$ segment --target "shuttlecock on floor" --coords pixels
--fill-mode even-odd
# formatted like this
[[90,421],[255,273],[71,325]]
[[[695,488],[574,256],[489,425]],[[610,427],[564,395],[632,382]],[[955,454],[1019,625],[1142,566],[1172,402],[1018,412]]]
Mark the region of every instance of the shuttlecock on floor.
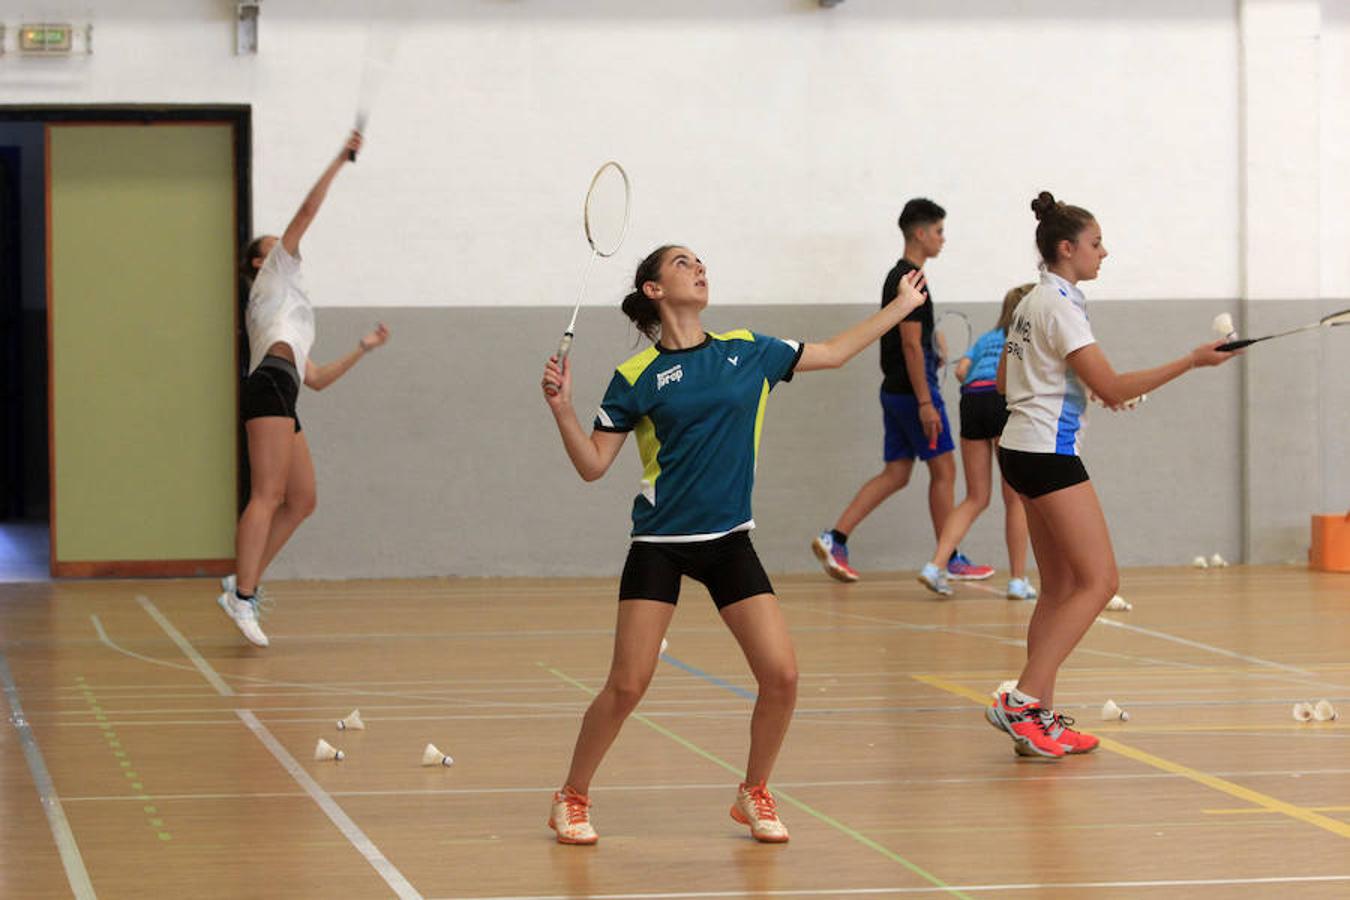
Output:
[[1318,721],[1332,721],[1338,719],[1338,713],[1334,706],[1327,700],[1323,699],[1318,701],[1313,708],[1313,718]]
[[338,730],[365,730],[365,725],[361,717],[358,709],[354,709],[347,717],[337,721],[336,725]]
[[1212,323],[1212,331],[1216,337],[1228,340],[1233,339],[1237,337],[1234,327],[1233,320],[1231,314],[1227,312],[1217,314]]
[[1294,704],[1292,711],[1292,715],[1295,720],[1301,722],[1308,722],[1313,720],[1315,715],[1312,704],[1305,702],[1299,702]]
[[314,755],[315,761],[322,761],[333,760],[340,761],[345,758],[345,753],[341,750],[334,747],[324,740],[320,738],[315,746]]
[[1002,681],[991,694],[997,700],[1001,695],[1015,689],[1018,683],[1016,679]]
[[660,653],[665,653],[667,650],[669,645],[667,639],[663,638],[660,645]]
[[1227,567],[1229,565],[1226,559],[1218,553],[1214,553],[1208,560],[1210,567],[1217,568]]
[[1132,604],[1116,593],[1104,608],[1109,611],[1129,611],[1133,609]]
[[1196,556],[1192,561],[1192,566],[1201,569],[1208,568],[1209,564],[1207,559],[1203,556]]
[[1104,704],[1101,710],[1101,717],[1103,721],[1121,720],[1125,718],[1127,714],[1112,700],[1108,699]]
[[453,765],[453,759],[449,756],[441,752],[434,744],[428,743],[424,749],[421,760],[421,766],[449,766]]

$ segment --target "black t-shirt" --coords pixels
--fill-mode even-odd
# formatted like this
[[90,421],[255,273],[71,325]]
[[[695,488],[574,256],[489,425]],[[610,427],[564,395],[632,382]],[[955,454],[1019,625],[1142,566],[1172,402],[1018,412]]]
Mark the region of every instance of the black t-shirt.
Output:
[[[905,394],[911,395],[915,393],[906,368],[901,339],[900,329],[898,325],[884,333],[879,342],[881,366],[884,376],[882,389],[888,393]],[[921,324],[921,340],[924,356],[924,365],[930,386],[936,382],[937,358],[933,350],[934,316],[934,305],[927,285],[922,289],[926,300],[905,318],[904,322],[917,322]],[[882,291],[881,306],[885,307],[895,298],[901,277],[919,268],[902,257],[887,275]]]

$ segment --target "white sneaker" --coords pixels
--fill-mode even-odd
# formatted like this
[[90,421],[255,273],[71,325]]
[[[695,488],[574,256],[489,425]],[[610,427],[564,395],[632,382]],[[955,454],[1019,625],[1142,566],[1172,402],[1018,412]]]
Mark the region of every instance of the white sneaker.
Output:
[[1013,578],[1008,583],[1006,594],[1007,598],[1011,600],[1032,601],[1036,600],[1037,594],[1027,578]]
[[598,836],[589,819],[589,811],[590,801],[588,796],[577,794],[569,785],[553,795],[551,811],[547,826],[555,830],[557,842],[565,844],[586,845],[596,844]]
[[771,843],[783,843],[789,840],[788,830],[778,817],[776,810],[776,802],[764,783],[755,785],[741,784],[738,789],[736,800],[729,813],[736,822],[749,826],[752,835],[757,841]]
[[255,600],[243,600],[238,598],[234,592],[222,592],[218,598],[217,603],[248,641],[259,647],[267,647],[270,642],[260,627]]
[[948,581],[947,573],[931,562],[924,565],[918,576],[918,581],[930,590],[942,596],[950,596],[954,593]]
[[223,591],[231,593],[235,592],[237,585],[236,574],[229,574],[220,578],[220,586]]

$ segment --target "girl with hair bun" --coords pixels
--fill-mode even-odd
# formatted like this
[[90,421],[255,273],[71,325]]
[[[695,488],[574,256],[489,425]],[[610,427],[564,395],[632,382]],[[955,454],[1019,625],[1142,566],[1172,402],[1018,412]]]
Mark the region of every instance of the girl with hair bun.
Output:
[[1043,263],[1039,284],[1016,306],[997,373],[997,388],[1006,395],[1009,414],[997,452],[1004,478],[1023,499],[1041,583],[1039,600],[1027,629],[1027,661],[1015,688],[1001,693],[985,713],[989,722],[1012,737],[1017,754],[1051,759],[1095,750],[1098,738],[1075,730],[1072,719],[1053,710],[1057,671],[1117,590],[1118,573],[1106,520],[1079,453],[1088,389],[1113,409],[1198,367],[1220,365],[1236,355],[1216,350],[1221,341],[1206,344],[1156,368],[1117,374],[1093,337],[1079,283],[1095,279],[1107,254],[1098,222],[1087,210],[1060,202],[1044,191],[1030,205],[1037,218],[1036,242]]
[[708,276],[702,261],[684,245],[662,245],[639,264],[622,310],[653,345],[617,366],[588,436],[572,407],[571,360],[549,359],[541,383],[570,461],[584,481],[601,478],[617,456],[629,431],[635,431],[644,474],[632,508],[632,541],[621,579],[615,641],[608,679],[585,713],[566,779],[554,795],[549,823],[561,844],[594,844],[599,838],[590,820],[589,785],[611,743],[648,688],[685,575],[702,582],[743,652],[758,685],[744,782],[739,785],[730,815],[761,842],[786,842],[789,837],[766,785],[795,709],[797,674],[795,652],[771,584],[749,540],[753,478],[764,411],[770,389],[796,373],[842,366],[923,303],[924,274],[918,269],[901,280],[894,303],[823,343],[799,343],[739,329],[716,335],[705,331],[700,317],[708,302]]

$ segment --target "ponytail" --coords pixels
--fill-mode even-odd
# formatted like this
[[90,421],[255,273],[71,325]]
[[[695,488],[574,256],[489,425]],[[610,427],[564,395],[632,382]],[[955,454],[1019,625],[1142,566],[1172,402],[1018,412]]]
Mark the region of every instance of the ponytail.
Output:
[[644,258],[637,268],[634,278],[634,290],[624,297],[621,307],[622,311],[635,325],[638,331],[654,343],[658,340],[660,328],[660,318],[656,303],[643,291],[644,284],[651,281],[659,281],[660,267],[667,251],[679,245],[667,244],[659,247]]
[[1057,201],[1049,191],[1043,191],[1030,203],[1038,221],[1036,232],[1036,244],[1045,265],[1050,266],[1057,262],[1059,244],[1063,241],[1075,241],[1084,229],[1094,221],[1092,214],[1083,208]]

